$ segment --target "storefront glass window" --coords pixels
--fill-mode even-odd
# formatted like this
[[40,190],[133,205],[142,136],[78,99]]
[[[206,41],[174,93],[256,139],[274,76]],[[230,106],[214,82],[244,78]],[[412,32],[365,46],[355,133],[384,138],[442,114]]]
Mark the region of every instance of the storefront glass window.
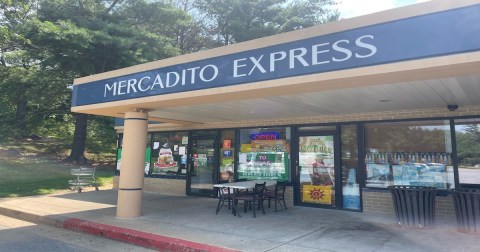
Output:
[[156,176],[186,176],[186,171],[188,139],[188,132],[174,132],[164,133],[162,132],[153,134],[151,161],[153,165],[151,169],[151,175]]
[[235,151],[234,147],[235,147],[235,130],[221,130],[220,149],[220,163],[219,176],[219,180],[224,181],[228,180],[230,182],[234,182],[234,169]]
[[480,184],[480,119],[469,119],[467,120],[455,120],[455,128],[456,142],[457,158],[459,181],[460,184]]
[[286,127],[279,127],[277,128],[266,128],[244,129],[240,130],[240,148],[238,166],[238,178],[252,180],[257,179],[290,180],[290,141],[291,139],[290,128]]
[[357,125],[346,125],[341,127],[341,156],[342,178],[343,208],[347,209],[360,210],[360,190],[359,185],[357,181],[358,167],[358,153],[357,130]]
[[390,185],[398,185],[429,186],[441,189],[449,189],[454,187],[453,170],[451,157],[452,149],[449,120],[443,120],[441,121],[424,121],[370,124],[365,124],[365,134],[366,154],[365,158],[367,179],[366,180],[366,187],[385,188]]

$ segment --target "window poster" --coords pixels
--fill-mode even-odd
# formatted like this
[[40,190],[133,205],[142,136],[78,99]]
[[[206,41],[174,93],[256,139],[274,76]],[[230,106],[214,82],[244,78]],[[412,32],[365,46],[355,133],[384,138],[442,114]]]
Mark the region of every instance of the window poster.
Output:
[[332,187],[330,186],[305,185],[304,185],[302,187],[302,201],[306,203],[326,204],[329,205],[332,203]]
[[169,146],[166,144],[158,150],[158,157],[155,163],[153,169],[152,174],[169,174],[171,173],[176,174],[178,171],[178,161],[176,161],[174,157],[174,153],[171,148],[164,146]]
[[229,180],[227,181],[232,182],[233,182],[234,174],[234,160],[232,156],[226,156],[228,157],[223,157],[221,160],[219,179],[223,181]]
[[290,149],[289,136],[286,135],[284,128],[272,128],[264,129],[248,129],[240,131],[240,137],[241,139],[238,165],[237,170],[239,178],[251,180],[259,179],[278,180],[289,180],[290,174]]
[[327,136],[303,136],[299,138],[299,164],[301,168],[300,183],[304,184],[319,185],[334,185],[334,146],[333,135]]
[[299,152],[300,180],[301,199],[303,203],[326,204],[332,204],[332,196],[334,188],[335,175],[334,170],[334,142],[333,135],[328,135],[324,136],[299,136]]
[[178,150],[180,156],[181,155],[183,156],[186,155],[186,147],[184,146],[180,146]]
[[[145,153],[144,174],[148,174],[150,169],[151,149],[147,147]],[[117,151],[117,166],[116,168],[119,172],[121,168],[122,150],[120,147]]]
[[[239,177],[250,179],[248,180],[263,179],[288,180],[288,153],[282,152],[252,152],[248,153],[241,153],[239,156],[240,160],[238,170]],[[243,163],[240,161],[244,161]]]
[[228,139],[224,139],[226,140],[223,140],[223,148],[225,149],[232,148],[232,140]]

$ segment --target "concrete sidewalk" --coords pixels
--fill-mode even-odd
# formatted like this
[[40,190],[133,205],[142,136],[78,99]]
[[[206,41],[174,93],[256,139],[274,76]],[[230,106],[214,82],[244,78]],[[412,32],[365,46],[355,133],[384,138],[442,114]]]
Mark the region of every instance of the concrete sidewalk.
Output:
[[226,207],[215,216],[216,199],[167,195],[152,193],[144,193],[143,216],[135,219],[115,219],[116,190],[105,191],[61,194],[55,195],[0,199],[0,214],[22,219],[102,236],[160,250],[183,251],[364,251],[478,251],[480,244],[480,236],[472,234],[464,234],[456,231],[455,223],[438,223],[434,229],[422,230],[398,227],[391,216],[380,217],[362,213],[302,207],[294,207],[277,212],[272,209],[266,209],[267,215],[258,214],[256,218],[252,218],[251,212],[243,213],[241,218],[232,215]]

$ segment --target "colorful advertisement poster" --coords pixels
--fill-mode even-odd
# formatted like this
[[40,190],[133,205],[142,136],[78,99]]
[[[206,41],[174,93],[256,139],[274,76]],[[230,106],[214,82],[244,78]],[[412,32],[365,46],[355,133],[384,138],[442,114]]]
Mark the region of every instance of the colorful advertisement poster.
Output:
[[[144,173],[148,175],[150,168],[151,148],[146,148],[145,155],[144,172]],[[122,151],[122,149],[118,149],[117,152],[117,168],[116,166],[117,171],[120,171],[121,167]]]
[[307,203],[331,205],[335,178],[334,167],[334,142],[333,135],[325,135],[321,136],[299,136],[299,153],[300,179],[301,201]]
[[301,167],[300,176],[300,184],[321,185],[327,185],[329,186],[334,185],[334,143],[332,134],[325,136],[303,136],[299,137],[299,166]]
[[174,159],[174,153],[171,148],[165,147],[163,147],[159,149],[158,156],[157,160],[154,163],[152,174],[167,174],[172,173],[176,174],[178,171],[179,165],[178,167],[178,163],[179,162]]
[[326,186],[306,185],[302,185],[302,200],[305,204],[306,203],[325,204],[328,205],[332,204],[332,190],[331,186]]

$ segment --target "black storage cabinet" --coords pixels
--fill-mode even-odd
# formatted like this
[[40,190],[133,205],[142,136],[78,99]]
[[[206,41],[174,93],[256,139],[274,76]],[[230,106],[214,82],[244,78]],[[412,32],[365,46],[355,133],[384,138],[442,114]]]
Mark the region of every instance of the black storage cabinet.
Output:
[[419,228],[433,228],[435,223],[435,200],[437,189],[432,187],[412,186],[388,186],[391,193],[397,222],[403,227],[407,226]]
[[458,231],[463,232],[471,232],[480,233],[480,189],[452,189],[450,191],[454,204],[455,211],[457,223],[457,227]]

